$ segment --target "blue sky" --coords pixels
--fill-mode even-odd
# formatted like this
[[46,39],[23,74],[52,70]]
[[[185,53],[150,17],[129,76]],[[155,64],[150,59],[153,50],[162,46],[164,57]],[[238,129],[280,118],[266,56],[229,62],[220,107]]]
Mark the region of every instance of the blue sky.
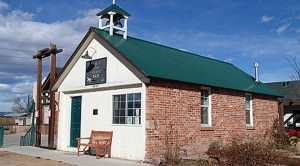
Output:
[[[300,59],[300,6],[300,0],[242,0],[238,1],[230,0],[162,0],[116,0],[117,4],[127,11],[132,15],[129,19],[129,35],[143,39],[195,53],[231,63],[253,76],[254,70],[253,65],[255,61],[259,62],[260,81],[266,82],[290,80],[293,71],[285,57],[292,59],[297,56],[298,64]],[[32,93],[32,84],[36,79],[36,61],[31,58],[38,50],[49,46],[50,41],[56,44],[59,48],[63,48],[64,52],[58,55],[57,62],[61,68],[75,49],[90,26],[98,26],[98,20],[95,14],[111,4],[113,0],[50,0],[46,1],[40,0],[0,0],[0,111],[10,111],[13,99],[17,96],[23,97]],[[49,60],[44,60],[43,77],[49,72]]]

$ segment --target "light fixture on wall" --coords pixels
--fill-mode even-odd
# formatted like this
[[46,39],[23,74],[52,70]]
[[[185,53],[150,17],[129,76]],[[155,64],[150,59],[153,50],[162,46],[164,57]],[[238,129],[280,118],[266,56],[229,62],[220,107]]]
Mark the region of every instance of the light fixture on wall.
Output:
[[[94,55],[96,52],[96,51],[93,47],[89,47],[88,49],[87,47],[87,50],[83,56],[81,56],[81,58],[86,59],[92,59]],[[92,55],[89,55],[89,51],[92,52]]]

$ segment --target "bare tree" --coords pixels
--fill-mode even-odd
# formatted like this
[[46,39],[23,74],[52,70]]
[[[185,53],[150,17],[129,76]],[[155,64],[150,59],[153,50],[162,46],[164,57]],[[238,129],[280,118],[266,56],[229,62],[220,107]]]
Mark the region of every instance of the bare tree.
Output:
[[294,71],[294,74],[291,75],[291,79],[294,80],[295,80],[299,81],[300,79],[300,66],[299,62],[298,62],[296,57],[295,57],[292,59],[290,59],[286,57],[287,60]]
[[14,100],[13,105],[11,109],[12,112],[15,112],[20,113],[25,111],[27,107],[27,103],[19,97],[16,97]]

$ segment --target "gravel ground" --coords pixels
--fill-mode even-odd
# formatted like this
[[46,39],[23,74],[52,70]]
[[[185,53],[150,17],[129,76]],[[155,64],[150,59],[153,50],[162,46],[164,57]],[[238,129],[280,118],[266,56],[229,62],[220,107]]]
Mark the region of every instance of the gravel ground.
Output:
[[50,166],[74,166],[60,161],[56,161],[48,159],[41,158],[39,157],[35,157],[24,155],[19,154],[6,151],[0,151],[0,165],[11,166]]

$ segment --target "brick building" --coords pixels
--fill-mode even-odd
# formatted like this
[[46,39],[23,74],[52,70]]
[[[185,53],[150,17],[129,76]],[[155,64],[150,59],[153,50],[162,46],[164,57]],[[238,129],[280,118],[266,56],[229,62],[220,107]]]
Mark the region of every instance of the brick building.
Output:
[[[127,36],[127,19],[130,14],[125,11],[115,4],[114,4],[97,14],[99,18],[99,28],[91,27],[62,70],[52,89],[59,94],[58,100],[57,139],[57,150],[76,151],[76,137],[88,137],[92,130],[98,130],[113,131],[112,157],[140,160],[151,160],[155,158],[162,158],[169,142],[178,143],[181,154],[185,156],[199,155],[205,152],[210,144],[214,142],[225,144],[233,138],[246,139],[261,139],[268,128],[272,126],[273,120],[278,117],[278,106],[277,97],[280,95],[261,82],[256,82],[254,78],[231,64],[139,39]],[[117,29],[121,34],[114,33]]]

